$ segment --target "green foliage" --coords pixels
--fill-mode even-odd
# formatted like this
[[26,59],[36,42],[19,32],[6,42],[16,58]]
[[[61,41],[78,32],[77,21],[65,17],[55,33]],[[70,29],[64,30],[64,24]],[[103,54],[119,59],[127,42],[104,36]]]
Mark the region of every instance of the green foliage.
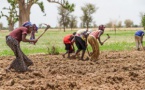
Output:
[[76,18],[78,17],[71,15],[70,20],[70,21],[69,25],[71,29],[74,28],[78,27],[77,26],[77,19]]
[[141,22],[143,27],[144,27],[144,31],[145,29],[145,15],[143,15],[142,20]]
[[69,0],[46,0],[51,3],[56,3],[60,5],[65,9],[71,12],[75,11],[74,10],[75,5],[73,4],[71,4],[67,1]]
[[[22,51],[27,55],[34,54],[43,53],[47,54],[56,53],[64,53],[65,51],[65,45],[63,43],[63,38],[65,35],[73,33],[73,32],[77,30],[70,31],[72,30],[68,30],[65,32],[54,29],[46,32],[39,40],[36,44],[37,45],[33,45],[29,43],[20,42],[22,43],[20,43]],[[116,32],[116,36],[113,30],[109,30],[111,31],[105,31],[103,35],[102,37],[101,35],[101,41],[105,40],[107,38],[106,34],[109,34],[111,38],[106,41],[102,47],[100,44],[100,51],[118,51],[127,50],[131,50],[135,49],[135,45],[134,36],[135,31],[127,30],[119,30]],[[0,52],[0,56],[13,55],[14,55],[11,49],[6,45],[5,40],[5,36],[9,34],[9,31],[2,31],[4,32],[0,32],[1,33],[0,38],[1,43],[0,45],[1,49]],[[39,30],[37,34],[36,32],[36,37],[38,37],[43,31],[44,30]],[[88,45],[89,51],[93,51],[92,50],[90,46],[91,45]],[[55,47],[55,51],[51,48],[54,46]],[[75,50],[77,50],[76,46],[75,45]],[[144,44],[142,45],[145,45],[145,41]],[[26,37],[29,38],[29,36]]]
[[[17,4],[17,1],[16,0],[7,0],[10,5],[10,7],[4,7],[3,10],[7,10],[7,11],[9,14],[7,15],[7,14],[3,13],[3,11],[1,11],[1,14],[0,17],[6,17],[7,20],[8,21],[8,25],[11,26],[9,27],[10,29],[13,30],[14,24],[19,20],[19,16],[17,15],[17,10],[16,10],[18,6],[16,4]],[[11,27],[11,28],[10,27]]]
[[66,0],[63,7],[64,8],[70,11],[71,12],[75,11],[74,10],[75,5],[73,4],[69,4],[68,0],[67,2]]
[[58,14],[60,15],[59,22],[60,25],[63,25],[64,29],[65,32],[65,27],[68,27],[70,20],[70,16],[69,18],[71,11],[69,11],[60,6],[58,8]]
[[34,4],[38,4],[38,5],[43,13],[44,11],[44,6],[43,2],[38,2],[38,0],[34,1],[37,3]]
[[52,46],[53,47],[48,47],[48,53],[46,54],[54,55],[58,55],[59,53],[58,47]]
[[81,6],[81,10],[83,11],[83,16],[81,16],[81,19],[83,23],[82,23],[84,27],[86,26],[88,28],[92,22],[93,20],[92,14],[96,12],[97,8],[96,9],[95,5],[89,3],[85,4],[82,8]]

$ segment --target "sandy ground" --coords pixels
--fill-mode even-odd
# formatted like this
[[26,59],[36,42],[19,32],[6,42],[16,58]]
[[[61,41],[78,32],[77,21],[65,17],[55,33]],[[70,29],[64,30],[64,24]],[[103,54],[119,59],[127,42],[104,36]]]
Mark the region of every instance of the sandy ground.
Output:
[[0,90],[145,90],[145,52],[141,51],[124,51],[120,52],[101,52],[101,54],[98,61],[94,62],[90,61],[81,61],[76,59],[72,59],[70,60],[66,58],[62,58],[62,56],[60,55],[46,55],[42,54],[34,55],[27,56],[34,62],[34,66],[28,67],[32,70],[23,73],[13,72],[15,71],[9,72],[5,72],[4,68],[6,68],[11,62],[15,57],[11,56],[7,57],[0,57]]

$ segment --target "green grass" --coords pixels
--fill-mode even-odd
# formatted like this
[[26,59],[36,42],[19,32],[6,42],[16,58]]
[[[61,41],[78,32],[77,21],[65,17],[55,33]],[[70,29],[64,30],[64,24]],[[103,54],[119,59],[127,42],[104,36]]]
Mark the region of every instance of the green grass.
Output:
[[[73,30],[73,31],[68,30],[65,32],[58,30],[48,30],[39,40],[36,44],[37,45],[33,45],[28,43],[21,42],[21,48],[24,53],[28,55],[32,54],[43,53],[48,53],[48,48],[52,48],[50,47],[55,46],[58,50],[61,53],[65,52],[64,47],[63,41],[62,41],[64,36],[68,34],[72,33],[77,30]],[[107,35],[105,34],[109,34],[111,38],[106,41],[103,46],[100,46],[100,50],[103,51],[118,51],[127,50],[131,50],[135,48],[134,35],[135,31],[133,30],[121,30],[116,32],[116,35],[115,32],[112,30],[108,30],[107,32],[106,30],[101,38],[102,41],[106,39]],[[0,31],[0,42],[1,40],[0,47],[0,56],[14,55],[10,48],[6,45],[5,40],[5,36],[9,34],[11,32],[7,31]],[[36,33],[36,37],[37,37],[44,31],[40,29],[38,33]],[[90,45],[89,44],[88,47],[90,51],[91,49]],[[30,36],[26,37],[29,38],[29,37]]]

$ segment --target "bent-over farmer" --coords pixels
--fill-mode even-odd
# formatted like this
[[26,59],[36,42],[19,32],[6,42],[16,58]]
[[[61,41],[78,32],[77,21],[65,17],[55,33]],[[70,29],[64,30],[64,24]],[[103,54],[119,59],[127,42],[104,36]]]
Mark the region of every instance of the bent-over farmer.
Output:
[[67,58],[70,58],[70,53],[74,52],[74,44],[73,46],[74,42],[72,42],[72,38],[73,39],[75,34],[77,33],[75,31],[73,34],[69,34],[67,35],[63,38],[63,42],[65,45],[66,54],[65,52],[62,56],[65,58],[65,55],[68,54]]
[[36,39],[32,40],[26,39],[26,36],[32,32],[33,28],[32,24],[30,23],[32,22],[25,22],[23,25],[23,27],[16,28],[16,29],[12,31],[9,35],[6,36],[6,41],[7,45],[11,48],[14,53],[16,57],[17,58],[13,61],[12,62],[8,68],[5,70],[9,71],[10,69],[14,69],[16,71],[22,72],[27,71],[29,66],[34,64],[33,63],[21,50],[20,47],[20,43],[21,41],[26,42],[32,42],[36,43],[37,41]]
[[72,40],[74,40],[77,47],[77,52],[76,50],[75,55],[73,55],[74,58],[78,55],[80,51],[82,51],[81,58],[78,60],[84,60],[84,56],[87,46],[87,37],[89,33],[87,33],[93,31],[91,30],[85,29],[81,29],[77,31],[74,39]]
[[135,32],[135,36],[136,48],[138,50],[140,50],[141,47],[144,51],[143,44],[143,40],[144,32],[145,31],[139,30]]
[[[98,44],[98,41],[99,41],[100,45],[103,45],[103,42],[102,43],[100,38],[102,34],[104,33],[105,26],[104,25],[101,25],[98,27],[98,30],[94,31],[93,32],[89,34],[89,36],[88,36],[88,42],[91,45],[93,52],[92,51],[91,58],[90,58],[91,61],[96,61],[98,58],[99,57],[99,44]],[[99,40],[97,41],[97,40]]]

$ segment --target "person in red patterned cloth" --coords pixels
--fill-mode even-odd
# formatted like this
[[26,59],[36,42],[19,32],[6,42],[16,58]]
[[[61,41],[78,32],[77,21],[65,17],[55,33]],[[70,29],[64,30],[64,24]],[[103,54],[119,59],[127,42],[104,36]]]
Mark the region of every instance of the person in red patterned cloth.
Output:
[[10,69],[14,69],[14,70],[19,72],[23,72],[27,71],[29,66],[34,64],[33,63],[25,54],[24,54],[20,48],[20,43],[21,41],[26,42],[32,42],[36,43],[38,41],[35,39],[31,40],[27,39],[26,38],[27,35],[31,33],[33,29],[33,24],[32,26],[31,22],[26,22],[22,25],[24,26],[22,27],[17,28],[11,32],[10,33],[10,34],[6,36],[6,41],[7,45],[11,48],[14,53],[16,57],[17,58],[13,61],[12,62],[8,68],[7,67],[6,71],[10,71]]
[[75,32],[72,34],[66,35],[63,39],[63,41],[65,45],[66,54],[65,52],[62,56],[65,58],[65,55],[68,54],[68,57],[66,58],[70,58],[70,53],[74,52],[74,45],[72,44],[75,42],[72,42],[72,38],[73,39],[75,34],[77,33]]
[[88,43],[91,45],[93,52],[92,52],[90,60],[92,61],[96,61],[98,59],[99,55],[99,47],[98,40],[101,46],[102,44],[103,46],[103,41],[102,43],[100,38],[101,36],[104,32],[105,26],[104,25],[100,25],[98,29],[99,30],[93,31],[93,32],[89,34],[88,39]]

